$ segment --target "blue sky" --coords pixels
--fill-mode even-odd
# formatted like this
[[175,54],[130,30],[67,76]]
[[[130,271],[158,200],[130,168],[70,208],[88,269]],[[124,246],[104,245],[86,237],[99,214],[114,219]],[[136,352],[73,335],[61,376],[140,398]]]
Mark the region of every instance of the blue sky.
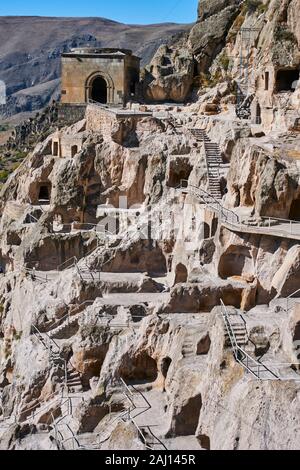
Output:
[[135,23],[142,24],[162,22],[172,22],[187,23],[196,21],[196,16],[198,0],[90,0],[87,2],[80,0],[13,0],[10,2],[1,1],[0,10],[0,16],[12,15],[29,16],[33,15],[44,16],[100,16],[126,23]]

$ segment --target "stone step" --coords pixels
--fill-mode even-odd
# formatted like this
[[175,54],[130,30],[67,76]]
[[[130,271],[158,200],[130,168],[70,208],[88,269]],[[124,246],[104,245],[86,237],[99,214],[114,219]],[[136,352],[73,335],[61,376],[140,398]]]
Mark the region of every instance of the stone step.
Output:
[[[81,312],[79,312],[79,313],[68,319],[67,319],[60,325],[48,333],[51,338],[56,338],[54,337],[60,336],[67,332],[68,329],[73,327],[77,325],[75,324],[78,323],[79,315],[80,317]],[[57,338],[60,339],[62,338]]]

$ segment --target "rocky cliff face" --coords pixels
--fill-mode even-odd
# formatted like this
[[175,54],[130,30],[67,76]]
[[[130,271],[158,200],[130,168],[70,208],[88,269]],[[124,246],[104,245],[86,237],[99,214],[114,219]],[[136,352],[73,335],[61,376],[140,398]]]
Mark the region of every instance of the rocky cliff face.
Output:
[[[107,113],[90,104],[85,120],[50,136],[36,148],[2,189],[1,262],[5,272],[1,278],[2,313],[1,318],[2,344],[1,380],[2,396],[1,447],[6,448],[67,448],[71,441],[85,448],[138,449],[145,445],[180,449],[297,448],[297,422],[292,435],[282,434],[278,415],[284,415],[287,423],[298,414],[297,366],[289,368],[288,363],[297,363],[298,304],[291,302],[287,308],[281,298],[294,292],[299,284],[298,242],[286,236],[278,240],[267,234],[244,234],[228,229],[214,212],[206,211],[193,194],[185,195],[178,188],[182,179],[188,179],[191,185],[208,189],[204,148],[190,130],[206,127],[211,138],[221,124],[200,116],[187,108],[178,112],[169,109],[166,117],[137,115],[111,118],[108,128]],[[227,195],[233,206],[252,207],[259,217],[263,215],[264,175],[266,160],[254,166],[252,162],[259,140],[253,142],[239,129],[241,137],[234,140],[227,188],[235,188],[238,173],[241,197]],[[239,339],[253,359],[262,356],[274,375],[280,374],[281,380],[260,382],[235,361],[227,341],[220,308],[220,298],[238,321],[240,311],[246,311],[247,329]],[[293,175],[295,191],[299,184],[299,169],[296,162],[274,165],[274,179],[280,173]],[[135,406],[144,406],[144,412],[135,421],[133,409],[128,416],[127,393],[133,394]],[[111,230],[114,220],[118,229],[114,237],[101,231],[106,223]],[[58,138],[62,149],[61,157],[52,156],[53,144]],[[277,210],[278,202],[269,199],[267,206],[270,212]],[[128,209],[119,208],[119,197],[127,199]],[[154,438],[146,426],[153,423],[157,425]],[[69,149],[78,144],[77,155],[68,156]],[[252,403],[245,417],[244,402]],[[68,413],[68,400],[73,404],[73,414]],[[268,402],[268,412],[260,414]],[[226,136],[222,146],[228,147]]]
[[[185,82],[195,65],[211,74],[196,92],[190,105],[144,104],[122,111],[88,104],[84,119],[50,133],[38,143],[1,189],[0,256],[1,267],[0,282],[0,447],[4,449],[179,449],[186,450],[299,449],[300,365],[299,361],[300,321],[299,297],[300,279],[300,135],[296,127],[278,126],[278,111],[285,123],[290,105],[275,108],[277,98],[287,103],[296,99],[297,90],[281,90],[279,97],[271,90],[253,89],[252,101],[270,98],[274,121],[253,122],[236,116],[237,78],[229,79],[224,71],[212,81],[225,48],[238,48],[238,38],[231,27],[269,17],[256,41],[262,41],[267,28],[274,28],[280,21],[297,31],[294,1],[286,1],[279,10],[277,2],[227,2],[201,1],[198,22],[189,39],[194,51],[184,49],[184,41],[159,50],[152,65],[146,70],[148,100],[179,100]],[[225,40],[218,28],[212,49],[206,21],[213,18],[230,27]],[[199,28],[208,32],[207,42],[195,39]],[[283,44],[291,37],[285,32]],[[266,64],[274,64],[267,55]],[[234,37],[229,46],[228,34]]]

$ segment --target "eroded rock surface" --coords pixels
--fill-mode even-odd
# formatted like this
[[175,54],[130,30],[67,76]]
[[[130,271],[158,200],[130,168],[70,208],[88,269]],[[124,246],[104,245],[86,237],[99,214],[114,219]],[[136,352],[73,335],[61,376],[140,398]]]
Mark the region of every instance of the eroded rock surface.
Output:
[[[297,89],[281,91],[254,89],[251,104],[263,96],[261,122],[238,118],[236,111],[236,71],[232,65],[231,78],[219,69],[226,63],[224,50],[238,61],[240,27],[258,22],[260,29],[254,47],[273,36],[275,53],[280,42],[274,31],[284,23],[298,39],[297,1],[265,2],[247,10],[246,2],[201,1],[199,19],[184,50],[182,42],[161,48],[149,69],[148,98],[162,104],[133,104],[120,112],[89,103],[84,119],[55,131],[40,141],[1,189],[0,256],[0,445],[2,449],[175,449],[190,450],[299,449],[300,337],[299,297],[300,279],[300,139],[297,127],[289,128],[297,113]],[[195,70],[212,76],[188,97],[191,81],[195,85]],[[280,36],[285,45],[293,40],[286,29]],[[179,101],[191,99],[190,105],[164,104],[168,100]],[[294,40],[287,63],[294,63],[296,44]]]

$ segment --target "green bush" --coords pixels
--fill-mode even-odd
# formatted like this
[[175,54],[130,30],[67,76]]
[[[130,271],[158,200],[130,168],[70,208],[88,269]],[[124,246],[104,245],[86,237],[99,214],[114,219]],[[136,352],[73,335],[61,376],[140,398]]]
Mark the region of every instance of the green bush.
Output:
[[230,59],[226,51],[225,50],[219,58],[219,63],[222,68],[227,72],[229,68],[230,63]]
[[7,179],[9,175],[9,171],[7,170],[4,170],[0,171],[0,183],[4,183]]
[[246,0],[245,4],[244,5],[245,10],[251,13],[255,12],[259,7],[263,6],[263,3],[259,0]]
[[284,41],[291,42],[296,44],[297,42],[297,40],[293,32],[279,25],[275,31],[275,32],[274,36],[276,41]]

